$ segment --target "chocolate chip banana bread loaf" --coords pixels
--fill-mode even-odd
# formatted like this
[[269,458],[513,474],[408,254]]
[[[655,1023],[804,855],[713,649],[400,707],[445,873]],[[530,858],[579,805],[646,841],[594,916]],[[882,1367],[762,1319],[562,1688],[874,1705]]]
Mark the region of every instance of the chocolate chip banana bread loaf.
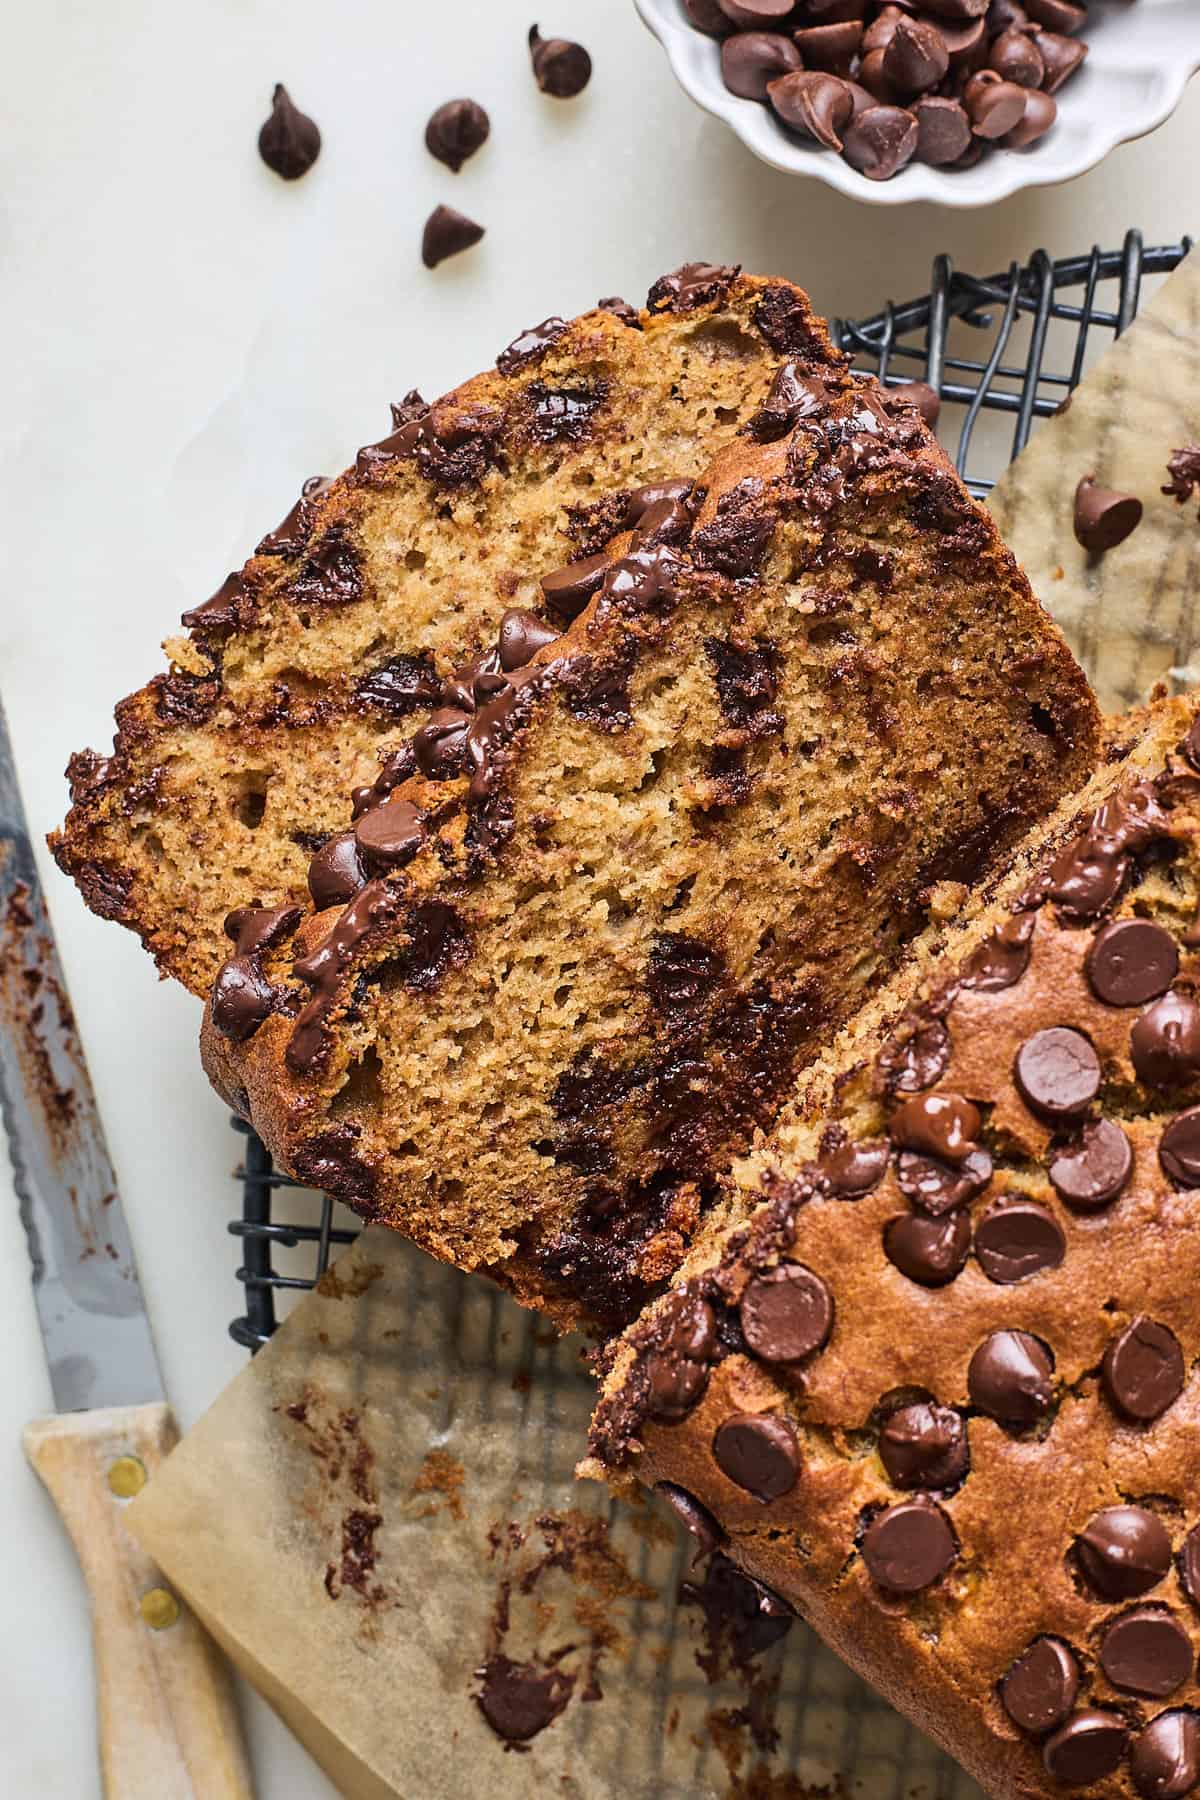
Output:
[[576,559],[583,571],[555,597],[560,617],[579,604],[589,558],[646,501],[646,487],[666,478],[692,478],[760,410],[781,360],[817,373],[842,364],[804,295],[791,284],[697,263],[657,281],[642,312],[614,300],[570,323],[554,317],[518,337],[497,359],[497,367],[428,408],[414,392],[393,409],[393,430],[333,483],[316,480],[243,568],[183,620],[190,633],[167,643],[171,669],[119,705],[113,755],[85,752],[70,763],[73,809],[52,847],[94,911],[136,929],[165,971],[203,996],[226,954],[222,920],[249,893],[268,906],[305,900],[309,858],[343,823],[350,788],[372,782],[391,749],[435,702],[441,680],[492,641],[507,606],[541,604],[540,574]]
[[709,1551],[718,1548],[802,1613],[830,1644],[965,1765],[995,1800],[1047,1800],[1072,1788],[1111,1800],[1167,1800],[1200,1791],[1200,1461],[1200,1308],[1200,728],[1193,705],[1166,703],[1131,754],[1096,777],[1079,812],[1066,808],[958,943],[956,959],[932,965],[892,1031],[847,1034],[825,1119],[793,1122],[789,1148],[761,1147],[759,1207],[746,1219],[746,1193],[729,1203],[734,1222],[697,1246],[674,1287],[614,1346],[585,1473],[653,1486]]
[[320,911],[256,907],[229,920],[231,950],[206,1017],[203,1052],[212,1077],[291,1171],[465,1268],[483,1268],[561,1321],[622,1322],[678,1265],[730,1156],[773,1117],[801,1065],[896,963],[939,883],[972,879],[1093,765],[1098,720],[1082,676],[983,512],[969,498],[912,405],[843,372],[815,377],[786,360],[744,438],[721,454],[695,488],[675,482],[628,533],[580,564],[543,573],[550,611],[567,589],[587,606],[565,633],[530,612],[507,612],[492,650],[443,684],[437,709],[374,783],[354,794],[356,821],[317,852],[308,881]]

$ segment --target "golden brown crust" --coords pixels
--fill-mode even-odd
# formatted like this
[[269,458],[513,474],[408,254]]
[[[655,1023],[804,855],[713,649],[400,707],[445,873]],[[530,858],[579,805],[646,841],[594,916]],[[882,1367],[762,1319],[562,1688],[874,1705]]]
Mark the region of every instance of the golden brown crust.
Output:
[[343,825],[350,788],[374,779],[381,758],[428,706],[437,681],[486,642],[506,605],[540,603],[539,575],[611,537],[627,491],[645,482],[695,473],[759,406],[779,361],[788,355],[824,368],[841,362],[803,294],[789,283],[716,268],[701,278],[664,278],[632,325],[604,308],[522,335],[488,374],[477,376],[428,408],[414,395],[393,410],[395,430],[359,453],[355,467],[305,497],[213,599],[188,616],[189,634],[167,642],[171,668],[119,705],[114,753],[71,758],[72,808],[51,849],[94,910],[137,931],[163,969],[203,996],[221,963],[223,916],[252,892],[266,905],[306,899],[305,874],[313,849]]
[[[674,1483],[711,1515],[726,1553],[793,1603],[835,1648],[961,1762],[995,1800],[1050,1800],[1067,1789],[1071,1752],[1101,1712],[1087,1791],[1117,1798],[1168,1791],[1148,1784],[1156,1718],[1195,1705],[1200,1609],[1200,1490],[1193,1448],[1200,1416],[1197,1192],[1200,1188],[1200,950],[1200,737],[1194,701],[1160,705],[1142,742],[1051,823],[1032,877],[1027,856],[942,961],[932,963],[897,1030],[849,1033],[841,1046],[844,1079],[825,1082],[826,1115],[793,1120],[785,1146],[764,1144],[756,1165],[769,1197],[754,1215],[698,1247],[679,1284],[613,1351],[585,1474]],[[796,1321],[797,1265],[820,1284],[831,1322],[820,1343],[788,1362]],[[903,1567],[894,1539],[915,1499],[919,1510],[904,1553],[933,1551],[922,1578],[903,1593],[882,1579]],[[1056,1662],[1008,1706],[1006,1677],[1028,1650],[1051,1638]],[[770,1499],[745,1445],[758,1434],[776,1456]],[[1120,1508],[1126,1554],[1116,1553],[1109,1508]]]
[[[284,1165],[464,1267],[482,1267],[565,1322],[627,1318],[684,1257],[718,1174],[755,1129],[769,1126],[799,1067],[901,955],[940,880],[977,872],[1093,764],[1098,722],[1082,676],[990,526],[910,407],[888,403],[874,384],[834,374],[808,381],[791,370],[766,413],[792,383],[791,413],[723,451],[702,479],[703,500],[613,543],[604,584],[574,624],[503,677],[494,659],[454,678],[417,743],[423,767],[361,800],[344,852],[354,872],[348,905],[306,919],[293,946],[237,944],[203,1028],[205,1063],[228,1095],[244,1091],[252,1121]],[[466,740],[444,768],[427,733]]]

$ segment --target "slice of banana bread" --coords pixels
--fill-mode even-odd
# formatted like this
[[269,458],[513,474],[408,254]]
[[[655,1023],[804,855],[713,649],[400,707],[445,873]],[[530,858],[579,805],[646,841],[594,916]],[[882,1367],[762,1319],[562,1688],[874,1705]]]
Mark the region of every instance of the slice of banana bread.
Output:
[[676,1285],[614,1346],[584,1474],[652,1486],[701,1540],[774,1589],[896,1705],[961,1761],[994,1800],[1047,1800],[1070,1786],[1109,1799],[1182,1796],[1200,1789],[1200,1465],[1200,1308],[1200,726],[1194,702],[1163,704],[1137,746],[1058,816],[945,958],[930,963],[895,1028],[854,1026],[827,1067],[825,1118],[792,1118],[786,1146],[768,1142],[757,1154],[760,1207],[746,1220],[746,1193],[730,1197],[734,1223],[697,1246]]
[[[745,440],[722,453],[690,499],[677,487],[593,562],[585,579],[599,590],[563,636],[519,610],[507,614],[493,652],[449,682],[409,752],[354,798],[358,822],[315,857],[309,885],[326,910],[314,916],[263,908],[230,921],[235,950],[218,979],[203,1036],[208,1070],[290,1169],[464,1268],[483,1267],[563,1322],[625,1320],[683,1256],[719,1172],[788,1094],[797,1068],[895,964],[939,882],[970,880],[1093,766],[1098,719],[1084,679],[982,510],[971,501],[913,407],[848,374],[811,377],[787,362]],[[578,569],[547,573],[548,594],[579,578]]]
[[[135,928],[165,970],[203,996],[225,955],[222,920],[247,892],[269,905],[305,900],[309,857],[345,821],[345,795],[376,777],[380,762],[433,700],[441,679],[491,641],[505,607],[541,603],[537,577],[551,566],[589,557],[644,503],[646,483],[694,476],[761,408],[778,366],[786,356],[815,374],[843,363],[802,292],[788,283],[697,263],[656,282],[641,313],[615,300],[569,323],[554,317],[518,337],[498,358],[496,370],[470,381],[430,408],[414,394],[393,410],[393,430],[332,484],[315,480],[244,568],[184,620],[191,633],[167,643],[171,669],[119,705],[114,753],[76,755],[69,768],[74,807],[51,847],[94,911]],[[560,606],[578,605],[580,594],[563,591]]]

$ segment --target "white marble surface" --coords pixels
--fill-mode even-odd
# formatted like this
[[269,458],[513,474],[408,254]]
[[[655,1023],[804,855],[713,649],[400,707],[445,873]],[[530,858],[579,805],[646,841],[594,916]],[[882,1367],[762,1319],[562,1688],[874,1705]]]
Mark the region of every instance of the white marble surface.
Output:
[[[590,91],[570,105],[540,98],[529,79],[523,38],[532,9],[509,0],[422,7],[417,0],[195,0],[187,7],[140,0],[58,0],[10,12],[5,35],[5,126],[0,137],[0,314],[9,357],[0,425],[4,573],[0,591],[0,678],[36,832],[60,818],[67,752],[108,741],[111,702],[156,669],[155,645],[289,505],[301,476],[338,465],[387,424],[387,401],[415,383],[433,393],[484,364],[523,325],[617,290],[640,296],[653,276],[691,256],[715,257],[800,278],[825,309],[852,313],[923,290],[935,251],[982,271],[1043,244],[1058,255],[1117,240],[1130,223],[1163,242],[1198,224],[1187,212],[1200,136],[1200,83],[1165,127],[1068,188],[1032,192],[981,214],[946,214],[921,206],[884,214],[765,168],[681,95],[628,0],[561,0],[541,24],[587,41],[597,68]],[[224,1329],[236,1306],[229,1127],[196,1066],[196,1004],[158,981],[134,939],[91,917],[46,860],[46,882],[140,1261],[171,1394],[186,1426],[241,1363]],[[70,1552],[18,1449],[19,1429],[49,1399],[16,1214],[0,1191],[0,1519],[9,1548],[1,1603],[0,1790],[55,1800],[89,1800],[97,1793],[86,1611]],[[277,78],[320,120],[326,149],[306,180],[286,187],[258,163],[254,139]],[[493,140],[457,179],[425,156],[420,133],[431,105],[460,92],[477,95],[492,111]],[[263,1800],[315,1800],[331,1789],[260,1704],[247,1707]],[[489,226],[481,248],[429,275],[416,255],[422,220],[438,199],[459,205]]]

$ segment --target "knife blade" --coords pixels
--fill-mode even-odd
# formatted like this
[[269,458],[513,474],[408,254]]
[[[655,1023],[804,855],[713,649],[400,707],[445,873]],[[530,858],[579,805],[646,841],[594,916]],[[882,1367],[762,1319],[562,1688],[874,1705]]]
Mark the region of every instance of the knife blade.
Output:
[[60,1412],[162,1399],[163,1383],[116,1181],[44,900],[18,784],[6,719],[0,703],[0,1110],[8,1139],[18,1203],[29,1246],[34,1292],[55,1404]]
[[128,1527],[124,1509],[178,1440],[177,1425],[163,1395],[163,1383],[116,1181],[35,863],[4,710],[0,703],[0,1114],[8,1139],[18,1205],[29,1247],[34,1294],[57,1413],[27,1426],[24,1446],[71,1536],[89,1591],[95,1659],[100,1767],[107,1800],[253,1800],[253,1786],[227,1670],[195,1616],[182,1606]]

